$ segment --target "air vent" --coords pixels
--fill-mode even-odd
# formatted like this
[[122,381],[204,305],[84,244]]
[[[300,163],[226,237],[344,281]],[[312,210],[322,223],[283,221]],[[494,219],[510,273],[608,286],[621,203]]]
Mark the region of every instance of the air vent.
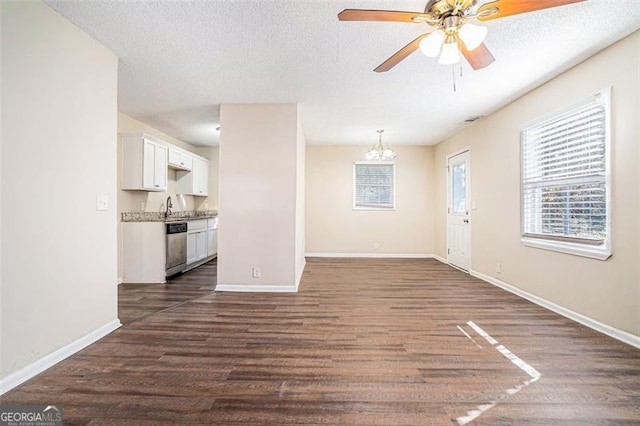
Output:
[[469,124],[474,122],[478,120],[479,119],[483,118],[483,116],[472,116],[464,120],[464,123]]

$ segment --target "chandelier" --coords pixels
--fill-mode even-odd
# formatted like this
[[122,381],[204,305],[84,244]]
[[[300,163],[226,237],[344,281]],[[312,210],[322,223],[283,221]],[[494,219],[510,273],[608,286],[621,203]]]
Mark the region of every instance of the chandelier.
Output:
[[378,161],[391,159],[395,158],[397,154],[391,147],[387,145],[382,143],[382,134],[385,130],[377,130],[379,137],[378,143],[373,146],[366,154],[366,159],[369,160],[378,160]]

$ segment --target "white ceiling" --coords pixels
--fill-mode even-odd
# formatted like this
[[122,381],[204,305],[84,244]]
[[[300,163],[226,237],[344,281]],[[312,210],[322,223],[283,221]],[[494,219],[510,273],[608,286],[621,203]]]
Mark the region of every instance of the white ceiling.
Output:
[[170,135],[195,145],[216,145],[220,139],[215,129],[218,122],[220,103],[299,103],[307,142],[313,144],[371,144],[377,140],[376,129],[385,129],[384,140],[392,144],[435,144],[459,130],[468,117],[487,115],[623,37],[640,28],[640,0],[594,0],[486,22],[489,32],[485,42],[497,60],[484,70],[474,71],[464,62],[461,77],[456,77],[457,91],[452,88],[452,68],[416,52],[387,73],[373,73],[373,69],[414,38],[427,31],[428,25],[378,22],[339,22],[336,15],[345,8],[423,11],[426,1],[339,1],[287,0],[130,1],[48,0],[50,6],[119,56],[119,110]]

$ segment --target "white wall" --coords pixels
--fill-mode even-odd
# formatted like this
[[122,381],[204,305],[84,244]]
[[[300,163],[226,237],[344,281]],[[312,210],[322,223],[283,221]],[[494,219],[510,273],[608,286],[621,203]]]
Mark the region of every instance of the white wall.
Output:
[[[304,148],[298,134],[298,108],[296,104],[229,104],[221,106],[221,125],[222,131],[219,149],[219,220],[218,289],[228,286],[283,286],[294,289],[296,285],[296,243],[297,239],[296,210],[298,205],[297,176],[302,165],[298,165],[299,151]],[[262,278],[252,278],[252,267],[261,267]]]
[[[434,252],[434,217],[433,202],[435,191],[434,183],[433,146],[393,146],[397,153],[396,163],[396,209],[392,211],[373,211],[353,210],[353,161],[365,161],[364,156],[369,146],[307,146],[306,183],[306,252],[313,254],[363,254],[428,255]],[[379,249],[373,248],[377,242]]]
[[[1,341],[2,359],[1,374],[3,378],[100,328],[117,322],[116,170],[117,96],[117,57],[41,2],[0,2],[2,21],[2,271]],[[96,197],[99,193],[109,197],[108,211],[96,211]]]
[[[617,43],[490,116],[477,122],[436,147],[437,188],[436,209],[436,253],[446,258],[446,184],[445,155],[467,146],[471,147],[471,199],[477,201],[477,210],[471,210],[472,236],[472,269],[515,286],[523,290],[608,325],[640,336],[640,135],[640,33],[636,33]],[[612,171],[612,235],[613,255],[607,262],[523,246],[520,242],[520,187],[519,128],[525,123],[575,103],[608,86],[612,86]],[[502,263],[503,273],[495,273],[497,261]]]

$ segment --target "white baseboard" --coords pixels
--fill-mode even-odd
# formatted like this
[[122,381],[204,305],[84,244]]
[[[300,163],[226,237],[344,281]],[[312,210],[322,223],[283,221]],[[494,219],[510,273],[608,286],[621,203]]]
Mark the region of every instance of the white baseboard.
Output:
[[409,254],[385,253],[306,253],[305,256],[308,257],[341,258],[418,258],[425,259],[434,258],[434,255],[430,254],[411,253]]
[[92,331],[84,336],[65,346],[47,355],[0,380],[0,395],[5,393],[37,375],[49,368],[93,343],[120,327],[122,323],[116,319]]
[[437,260],[442,263],[445,264],[449,264],[447,260],[447,259],[444,258],[438,255],[435,254],[431,257],[433,257],[433,259]]
[[122,277],[118,277],[117,279],[117,283],[115,284],[119,285],[123,283],[123,279]]
[[297,292],[297,286],[295,285],[288,286],[284,285],[249,285],[227,284],[220,284],[220,283],[216,285],[215,291],[220,292],[271,292],[286,293]]
[[125,283],[124,280],[122,284],[166,284],[166,279],[165,279],[161,281],[140,280],[127,280]]
[[303,275],[306,264],[306,260],[304,257],[302,260],[302,263],[299,269],[296,274],[296,282],[295,280],[296,292],[297,292]]
[[530,293],[505,282],[471,269],[469,273],[473,276],[521,297],[529,301],[597,331],[640,349],[640,337],[600,322],[596,320],[556,304],[543,298]]

